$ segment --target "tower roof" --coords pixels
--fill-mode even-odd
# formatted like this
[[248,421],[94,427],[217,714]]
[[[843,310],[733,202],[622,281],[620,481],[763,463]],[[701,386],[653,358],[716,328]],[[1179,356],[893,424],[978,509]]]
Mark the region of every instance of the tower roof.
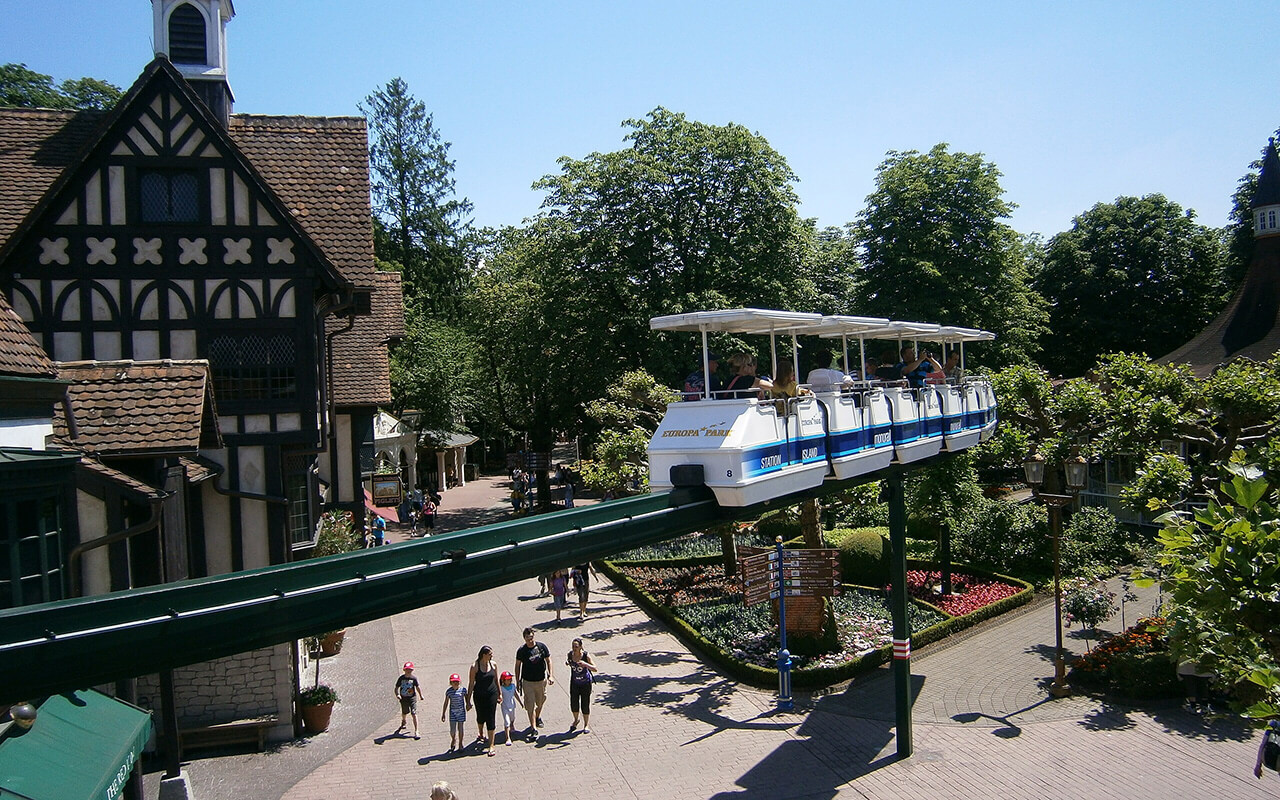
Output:
[[1261,206],[1280,205],[1280,155],[1278,155],[1275,140],[1271,139],[1265,152],[1255,194],[1253,200],[1252,207],[1256,209]]

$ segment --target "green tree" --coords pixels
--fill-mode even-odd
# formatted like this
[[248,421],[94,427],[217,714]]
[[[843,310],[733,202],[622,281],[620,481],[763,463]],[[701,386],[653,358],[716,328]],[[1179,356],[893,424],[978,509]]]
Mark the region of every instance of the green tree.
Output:
[[[1226,231],[1229,255],[1226,271],[1226,283],[1228,290],[1237,287],[1243,279],[1253,255],[1255,245],[1254,226],[1251,211],[1251,206],[1262,164],[1262,156],[1265,152],[1265,146],[1260,152],[1260,156],[1249,164],[1249,171],[1238,180],[1237,187],[1232,196],[1232,206]],[[1275,139],[1280,139],[1280,127],[1274,133]]]
[[661,421],[667,405],[679,399],[679,393],[656,382],[653,376],[642,370],[629,370],[607,389],[606,396],[588,403],[585,409],[587,416],[603,426],[592,449],[592,459],[583,464],[583,476],[588,486],[599,491],[621,495],[633,493],[632,486],[638,483],[644,492],[648,488],[647,445]]
[[1158,194],[1141,197],[1121,197],[1112,203],[1100,203],[1074,219],[1070,230],[1054,236],[1048,244],[1044,264],[1037,277],[1037,287],[1050,304],[1050,327],[1054,332],[1054,346],[1043,355],[1047,367],[1061,375],[1081,375],[1101,353],[1123,350],[1161,356],[1189,340],[1218,312],[1226,298],[1224,276],[1227,255],[1219,231],[1194,223],[1194,213]]
[[380,223],[375,238],[378,258],[400,264],[404,270],[406,293],[410,302],[420,304],[433,315],[453,320],[458,316],[466,286],[466,237],[472,205],[466,198],[455,197],[454,162],[448,158],[450,143],[443,140],[423,102],[413,97],[406,82],[397,77],[365,98],[359,109],[367,119],[370,135],[370,175],[373,209]]
[[989,329],[1001,336],[1000,347],[986,349],[979,357],[1002,363],[1027,363],[1036,352],[1046,322],[1041,300],[1028,286],[1029,244],[1004,222],[1014,207],[1004,200],[997,167],[979,154],[951,153],[943,142],[927,153],[891,151],[877,170],[876,185],[856,223],[856,234],[863,253],[864,314]]
[[122,94],[121,89],[107,82],[87,77],[63,82],[60,86],[55,86],[52,76],[35,72],[23,64],[9,63],[0,66],[0,107],[30,107],[103,110],[112,107]]
[[1160,535],[1158,560],[1165,574],[1163,585],[1175,604],[1171,642],[1177,656],[1199,662],[1234,688],[1252,717],[1280,716],[1280,598],[1275,590],[1280,580],[1280,497],[1261,471],[1238,460],[1228,464],[1216,499],[1193,514],[1170,513],[1161,518],[1165,526]]
[[463,430],[480,403],[476,387],[483,383],[480,365],[476,363],[471,338],[464,329],[427,315],[416,304],[406,307],[406,337],[393,351],[391,359],[391,382],[397,410],[416,409],[419,413],[419,429],[442,434]]
[[691,350],[648,330],[648,319],[654,315],[733,306],[797,307],[812,304],[816,291],[805,264],[812,229],[797,217],[794,172],[764,138],[737,124],[709,125],[659,107],[643,119],[626,121],[628,147],[617,152],[591,154],[582,159],[560,158],[560,173],[544,177],[534,187],[545,190],[544,217],[561,225],[561,261],[571,265],[582,287],[591,294],[597,314],[610,320],[611,337],[594,342],[616,365],[606,371],[610,377],[626,367],[642,367],[666,381],[688,372]]

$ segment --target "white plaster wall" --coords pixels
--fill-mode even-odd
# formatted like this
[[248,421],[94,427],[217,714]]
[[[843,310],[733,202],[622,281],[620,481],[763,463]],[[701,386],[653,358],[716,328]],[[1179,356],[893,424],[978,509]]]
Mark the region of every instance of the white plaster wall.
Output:
[[[267,507],[265,502],[241,499],[237,501],[240,505],[241,531],[244,569],[251,569],[269,565],[268,526]],[[241,491],[265,495],[266,481],[264,448],[258,446],[238,447],[239,473],[238,487]]]
[[205,533],[206,564],[210,575],[216,575],[230,572],[232,568],[230,525],[230,499],[216,492],[210,481],[203,483],[202,503]]
[[[104,503],[90,494],[78,491],[76,495],[80,542],[85,542],[107,535],[106,508]],[[109,564],[106,546],[85,552],[81,558],[81,576],[83,596],[102,594],[110,590]]]
[[352,453],[351,448],[352,425],[350,415],[336,415],[335,424],[338,456],[337,495],[337,502],[353,502],[357,499],[354,495],[353,487],[356,481],[351,466]]
[[38,450],[45,450],[46,444],[46,437],[53,433],[53,427],[50,418],[27,418],[25,419],[8,419],[0,420],[0,446]]

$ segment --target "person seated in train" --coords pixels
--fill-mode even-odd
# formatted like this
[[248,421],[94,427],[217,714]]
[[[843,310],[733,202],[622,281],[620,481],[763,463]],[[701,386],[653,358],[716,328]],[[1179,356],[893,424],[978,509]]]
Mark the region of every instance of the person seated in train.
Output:
[[778,374],[772,381],[772,387],[769,394],[774,400],[784,401],[789,398],[812,395],[810,390],[799,386],[795,379],[794,364],[790,361],[782,361],[778,367]]
[[958,348],[954,348],[947,353],[942,370],[948,382],[957,382],[963,377],[960,365],[960,354]]
[[891,350],[887,350],[882,355],[880,361],[880,365],[875,372],[876,379],[885,382],[895,382],[903,379],[903,375],[900,364],[895,365],[894,359],[898,356]]
[[901,349],[901,360],[896,366],[900,373],[907,381],[909,386],[913,388],[921,388],[925,386],[927,377],[930,373],[942,371],[942,366],[929,352],[922,352],[918,358],[914,347],[907,346]]
[[[835,391],[843,385],[851,385],[853,381],[850,376],[833,367],[834,354],[829,350],[816,350],[813,359],[814,368],[808,373],[806,381],[816,392],[829,391]],[[781,377],[781,368],[779,378]]]
[[876,380],[880,364],[879,360],[874,357],[868,357],[863,364],[863,373],[864,379],[869,381]]
[[[686,376],[683,387],[682,396],[683,401],[695,401],[703,399],[704,391],[707,387],[702,368],[700,368]],[[717,373],[721,356],[713,352],[708,354],[708,367],[711,374],[710,389],[712,399],[716,399],[718,393],[724,389],[724,385]]]
[[736,399],[764,399],[764,393],[773,388],[773,382],[766,377],[761,377],[756,375],[757,363],[755,356],[744,352],[730,356],[729,362],[735,373],[725,388],[726,396]]

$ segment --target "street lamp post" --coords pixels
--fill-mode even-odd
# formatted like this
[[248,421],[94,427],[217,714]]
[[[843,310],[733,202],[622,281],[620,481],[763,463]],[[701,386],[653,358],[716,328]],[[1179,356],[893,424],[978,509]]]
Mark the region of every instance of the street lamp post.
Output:
[[1036,452],[1023,463],[1027,481],[1031,487],[1034,495],[1044,503],[1048,509],[1053,548],[1056,646],[1055,655],[1055,676],[1049,692],[1055,697],[1063,697],[1069,694],[1070,690],[1065,681],[1065,662],[1062,631],[1062,602],[1060,576],[1060,545],[1063,509],[1073,503],[1079,491],[1084,487],[1087,474],[1087,462],[1078,455],[1064,461],[1068,494],[1053,494],[1040,491],[1045,475],[1045,458]]

